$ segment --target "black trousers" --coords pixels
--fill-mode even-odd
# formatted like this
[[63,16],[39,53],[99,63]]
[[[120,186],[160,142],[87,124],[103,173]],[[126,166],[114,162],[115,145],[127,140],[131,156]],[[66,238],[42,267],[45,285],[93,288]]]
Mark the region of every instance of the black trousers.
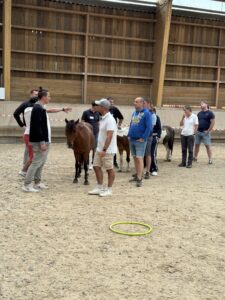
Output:
[[151,147],[151,163],[150,172],[153,173],[151,172],[156,172],[158,171],[157,160],[157,151],[159,139],[157,136],[153,136]]
[[181,135],[181,139],[182,157],[182,164],[187,165],[185,164],[192,165],[193,157],[194,139],[194,135],[186,136]]

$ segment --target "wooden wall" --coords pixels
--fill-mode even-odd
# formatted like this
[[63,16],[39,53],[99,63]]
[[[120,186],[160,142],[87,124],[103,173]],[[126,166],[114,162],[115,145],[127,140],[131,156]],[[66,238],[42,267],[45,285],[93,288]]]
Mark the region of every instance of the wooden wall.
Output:
[[183,104],[187,103],[196,104],[203,99],[209,101],[210,105],[222,107],[224,102],[224,93],[221,87],[225,81],[225,23],[220,21],[197,19],[185,17],[177,17],[173,16],[172,18],[168,51],[166,73],[164,85],[164,95],[163,99],[165,104]]
[[[30,89],[41,85],[50,89],[53,101],[75,103],[89,103],[94,99],[113,95],[117,104],[130,104],[137,95],[152,96],[152,83],[155,77],[153,69],[157,49],[153,50],[158,37],[155,31],[156,25],[156,14],[117,9],[78,5],[40,0],[12,0],[12,8],[11,89],[11,100],[22,100],[28,97]],[[166,70],[163,91],[163,104],[176,105],[190,104],[197,105],[203,99],[209,100],[210,105],[220,107],[225,106],[225,22],[185,17],[172,16]],[[2,61],[2,17],[0,12],[0,75],[2,71],[1,67]],[[2,5],[0,0],[0,11],[2,11]]]
[[[64,101],[79,103],[88,103],[99,97],[113,96],[118,103],[125,103],[144,92],[146,96],[150,96],[151,86],[153,76],[152,72],[153,60],[154,30],[154,14],[84,6],[51,2],[42,0],[14,0],[12,14],[12,100],[19,100],[24,98],[32,87],[47,84],[48,88],[53,87],[52,94],[54,100],[61,101],[61,95],[60,91],[66,83],[68,88],[74,81],[74,85],[68,95],[65,90],[63,94]],[[30,86],[28,90],[29,81]]]

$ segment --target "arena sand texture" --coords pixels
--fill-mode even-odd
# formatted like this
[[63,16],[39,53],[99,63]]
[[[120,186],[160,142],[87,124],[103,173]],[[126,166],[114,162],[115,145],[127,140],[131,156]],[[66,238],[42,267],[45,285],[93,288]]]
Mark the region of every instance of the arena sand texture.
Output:
[[[143,188],[137,188],[127,181],[131,174],[125,173],[117,174],[112,198],[102,198],[86,195],[96,182],[92,170],[90,178],[91,186],[83,186],[82,182],[77,185],[72,183],[74,168],[73,152],[63,144],[52,144],[47,165],[44,170],[44,177],[49,185],[49,190],[36,194],[28,194],[21,191],[22,181],[18,174],[20,168],[23,151],[23,144],[0,145],[1,176],[0,219],[0,300],[54,300],[58,299],[67,300],[162,300],[166,299],[189,300],[221,300],[225,298],[225,146],[221,144],[213,145],[214,157],[214,165],[208,166],[205,150],[201,149],[199,160],[192,169],[176,167],[180,161],[180,144],[175,145],[173,160],[171,163],[164,162],[165,151],[161,145],[159,149],[159,176],[144,181]],[[111,223],[120,220],[142,221],[154,225],[154,231],[149,235],[141,237],[122,236],[111,232],[109,228]]]

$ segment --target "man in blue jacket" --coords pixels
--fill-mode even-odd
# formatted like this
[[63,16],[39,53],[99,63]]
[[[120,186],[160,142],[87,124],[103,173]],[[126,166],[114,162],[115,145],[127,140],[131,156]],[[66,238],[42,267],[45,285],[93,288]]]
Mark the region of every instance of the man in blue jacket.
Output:
[[148,138],[152,129],[152,118],[150,113],[144,106],[144,98],[139,97],[134,100],[134,104],[135,110],[132,115],[128,136],[130,143],[130,147],[132,155],[134,159],[135,168],[136,172],[136,176],[130,181],[136,181],[136,186],[139,187],[142,185],[142,179],[144,166],[143,159]]

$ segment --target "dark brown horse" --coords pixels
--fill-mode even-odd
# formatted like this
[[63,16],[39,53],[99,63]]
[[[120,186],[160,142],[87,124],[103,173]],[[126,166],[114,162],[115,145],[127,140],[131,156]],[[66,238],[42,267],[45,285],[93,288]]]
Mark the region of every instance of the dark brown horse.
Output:
[[87,185],[89,184],[88,179],[88,173],[89,155],[90,151],[94,148],[94,143],[95,141],[93,133],[92,127],[90,124],[83,122],[79,122],[79,118],[76,122],[73,120],[67,121],[69,120],[65,119],[66,124],[65,135],[66,133],[68,147],[73,149],[75,158],[75,174],[74,183],[78,183],[78,178],[80,177],[82,164],[84,165],[85,176],[84,179],[85,179],[84,184]]

